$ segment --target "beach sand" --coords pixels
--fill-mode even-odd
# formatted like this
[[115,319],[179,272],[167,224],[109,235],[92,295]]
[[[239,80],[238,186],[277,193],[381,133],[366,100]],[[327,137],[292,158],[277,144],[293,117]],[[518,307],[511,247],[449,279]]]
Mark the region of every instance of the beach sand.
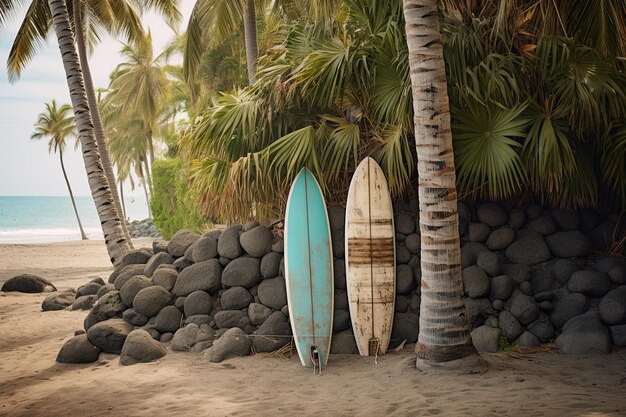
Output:
[[[514,352],[483,355],[490,365],[486,373],[439,370],[417,370],[414,365],[415,354],[408,350],[379,357],[378,361],[353,355],[333,355],[321,378],[313,376],[311,370],[302,367],[296,357],[249,356],[215,364],[205,362],[200,354],[172,352],[157,362],[124,367],[115,355],[101,354],[98,362],[82,365],[57,364],[55,358],[64,341],[73,336],[74,330],[81,329],[86,311],[41,311],[41,303],[47,294],[0,293],[0,416],[263,416],[267,415],[370,416],[392,415],[403,416],[441,415],[496,416],[626,416],[626,349],[617,350],[609,355],[581,357],[566,356],[553,352],[528,353]],[[0,285],[11,276],[21,273],[34,273],[50,280],[61,290],[77,287],[96,276],[106,279],[111,269],[102,241],[26,245],[0,245]],[[148,246],[148,240],[135,245]]]

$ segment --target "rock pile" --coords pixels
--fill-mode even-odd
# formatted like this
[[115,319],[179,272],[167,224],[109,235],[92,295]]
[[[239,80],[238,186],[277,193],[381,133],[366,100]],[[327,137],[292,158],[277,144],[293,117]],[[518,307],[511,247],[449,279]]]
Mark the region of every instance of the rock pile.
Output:
[[135,220],[131,222],[126,221],[126,226],[129,233],[132,238],[144,237],[161,238],[161,234],[150,218],[142,220]]
[[626,327],[626,318],[620,311],[626,311],[626,259],[621,257],[592,255],[592,250],[605,250],[617,229],[617,216],[609,216],[605,221],[593,211],[549,210],[537,205],[520,208],[488,203],[473,205],[460,203],[459,208],[462,248],[462,273],[465,292],[466,313],[472,328],[472,340],[479,351],[495,351],[503,335],[509,343],[530,347],[556,339],[557,345],[564,354],[608,353],[611,345],[624,346],[623,334]]
[[[201,235],[183,229],[169,241],[155,240],[152,249],[136,250],[126,255],[106,283],[93,281],[79,288],[74,297],[57,295],[56,304],[75,305],[82,296],[81,307],[96,299],[84,323],[86,333],[68,341],[58,356],[64,361],[87,361],[100,351],[121,354],[124,364],[153,360],[165,354],[162,343],[171,343],[171,350],[201,352],[209,361],[220,361],[235,355],[273,351],[289,343],[291,335],[284,277],[283,244],[264,226],[252,222],[245,225],[232,225],[223,230],[211,230]],[[473,342],[479,351],[496,351],[503,336],[510,342],[524,346],[535,346],[555,339],[564,353],[608,352],[611,346],[626,346],[626,262],[624,258],[592,255],[592,249],[606,245],[613,233],[616,219],[603,221],[594,212],[550,210],[535,205],[522,208],[486,204],[459,204],[462,245],[462,275],[465,292],[466,315],[471,326]],[[395,202],[397,281],[392,344],[417,341],[421,290],[419,210],[417,200]],[[345,209],[329,208],[329,215],[333,239],[335,292],[332,353],[358,353],[351,328],[346,289],[344,239]]]
[[[271,352],[290,342],[291,332],[289,324],[283,268],[282,242],[275,242],[272,233],[264,226],[253,222],[244,226],[233,225],[223,230],[213,230],[201,235],[185,230],[178,232],[169,242],[158,240],[154,241],[152,249],[141,249],[128,253],[110,276],[107,284],[91,282],[79,288],[76,294],[94,294],[96,300],[84,323],[87,338],[95,350],[85,349],[82,334],[70,340],[59,355],[65,362],[76,356],[82,361],[92,357],[94,350],[120,354],[122,364],[153,360],[166,353],[158,344],[170,342],[173,350],[205,351],[205,357],[215,362],[234,355],[248,355],[253,348],[256,352]],[[73,354],[72,348],[90,355]],[[79,299],[75,298],[64,305]]]

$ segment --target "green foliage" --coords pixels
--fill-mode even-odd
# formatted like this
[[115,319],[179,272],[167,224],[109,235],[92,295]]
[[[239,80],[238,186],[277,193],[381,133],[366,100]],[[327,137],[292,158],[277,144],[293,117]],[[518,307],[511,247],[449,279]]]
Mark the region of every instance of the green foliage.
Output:
[[[181,139],[181,154],[191,162],[193,187],[202,197],[204,212],[224,214],[224,220],[242,220],[249,217],[280,216],[289,182],[303,165],[315,172],[330,200],[342,202],[351,170],[364,155],[371,155],[380,162],[395,197],[412,192],[415,177],[412,96],[401,1],[379,2],[371,0],[344,0],[329,8],[315,2],[313,14],[298,19],[279,1],[272,18],[290,22],[286,30],[268,22],[264,36],[275,41],[259,59],[256,85],[218,95]],[[523,1],[515,2],[442,2],[444,42],[459,194],[494,200],[526,197],[557,206],[576,207],[598,204],[609,196],[616,205],[626,206],[624,183],[623,121],[626,117],[626,76],[618,59],[623,41],[606,29],[623,27],[623,19],[615,14],[625,0],[602,0],[603,11],[592,11],[607,21],[592,21],[580,13],[591,13],[565,1]],[[594,33],[568,38],[580,28],[588,28]]]
[[[272,38],[285,40],[269,49],[259,62],[257,82],[252,86],[219,95],[182,138],[181,151],[191,162],[193,187],[201,194],[205,213],[220,213],[225,221],[279,216],[282,210],[289,184],[302,167],[307,166],[316,174],[331,201],[342,201],[348,184],[348,173],[365,154],[373,154],[387,172],[392,191],[397,195],[406,191],[414,172],[414,156],[411,145],[410,86],[400,3],[384,5],[374,1],[353,0],[343,3],[343,7],[323,10],[334,17],[329,21],[312,21],[303,19],[294,23],[288,32]],[[384,51],[385,61],[378,65],[377,58]],[[403,103],[399,110],[397,100]]]
[[513,343],[510,342],[508,338],[504,335],[502,334],[499,339],[498,347],[498,351],[505,352],[511,352],[516,350],[517,346]]
[[197,200],[189,192],[188,170],[184,168],[184,164],[178,159],[157,160],[152,164],[153,186],[153,194],[150,202],[152,210],[154,223],[161,231],[165,239],[169,239],[173,234],[182,229],[189,229],[201,232],[206,220],[199,214]]

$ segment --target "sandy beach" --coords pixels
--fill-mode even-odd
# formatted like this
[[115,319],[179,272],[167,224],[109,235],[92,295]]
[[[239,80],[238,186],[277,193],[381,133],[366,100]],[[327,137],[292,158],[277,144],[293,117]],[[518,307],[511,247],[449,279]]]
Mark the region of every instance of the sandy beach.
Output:
[[[204,361],[200,354],[171,352],[155,363],[121,366],[116,355],[102,354],[98,362],[85,365],[56,364],[55,358],[62,344],[81,328],[86,311],[41,311],[41,303],[47,294],[0,293],[0,416],[170,416],[275,415],[372,416],[376,415],[419,416],[423,415],[512,416],[615,416],[626,415],[626,349],[615,350],[611,355],[579,357],[562,355],[553,351],[535,352],[512,352],[483,355],[490,367],[485,373],[415,369],[412,348],[380,357],[377,364],[370,358],[362,358],[355,355],[333,355],[321,378],[313,376],[311,371],[302,367],[296,357],[251,356],[214,364]],[[18,273],[33,273],[48,279],[60,290],[75,288],[99,275],[106,280],[111,269],[103,242],[97,241],[18,245],[0,245],[0,256],[4,261],[0,269],[0,284]],[[149,240],[140,240],[135,247],[148,246]]]

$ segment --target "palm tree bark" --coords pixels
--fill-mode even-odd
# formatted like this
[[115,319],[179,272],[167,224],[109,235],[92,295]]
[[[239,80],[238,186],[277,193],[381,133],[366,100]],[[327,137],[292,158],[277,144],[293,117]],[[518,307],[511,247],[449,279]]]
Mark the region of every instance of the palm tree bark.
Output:
[[[73,15],[74,16],[76,44],[85,85],[86,94],[92,119],[97,144],[102,164],[111,193],[114,204],[119,216],[123,216],[123,214],[114,173],[110,160],[106,138],[102,124],[97,101],[86,50],[85,39],[82,23],[82,0],[74,0]],[[124,221],[121,225],[126,238],[132,249],[132,242]]]
[[86,240],[88,239],[84,231],[79,215],[73,194],[66,172],[64,165],[62,150],[59,146],[59,154],[62,171],[68,190],[70,196],[74,211],[76,216],[80,231],[82,240]]
[[247,0],[244,6],[244,16],[243,16],[245,40],[246,54],[248,76],[249,84],[252,85],[256,80],[256,62],[258,55],[257,39],[256,20],[255,7],[254,0]]
[[445,69],[437,6],[437,0],[404,0],[404,10],[413,100],[416,145],[418,161],[421,244],[421,300],[418,345],[418,358],[431,362],[444,362],[465,357],[475,352],[469,336],[469,328],[465,314],[463,295],[455,170]]
[[120,219],[114,204],[101,163],[92,123],[80,66],[69,21],[67,9],[64,0],[48,0],[65,71],[74,113],[89,185],[102,227],[106,246],[111,262],[116,266],[124,254],[132,249],[123,232]]
[[127,217],[126,214],[126,210],[124,197],[123,188],[123,182],[121,178],[119,181],[119,183],[120,199],[122,207],[122,215],[124,219],[124,224]]
[[[153,192],[152,185],[152,178],[150,168],[150,164],[147,158],[144,157],[145,176],[143,177],[144,183],[145,184],[147,180],[147,183],[149,191],[149,195],[151,196]],[[150,206],[150,200],[148,194],[146,194],[147,202],[149,208]],[[149,209],[150,212],[150,207]]]

